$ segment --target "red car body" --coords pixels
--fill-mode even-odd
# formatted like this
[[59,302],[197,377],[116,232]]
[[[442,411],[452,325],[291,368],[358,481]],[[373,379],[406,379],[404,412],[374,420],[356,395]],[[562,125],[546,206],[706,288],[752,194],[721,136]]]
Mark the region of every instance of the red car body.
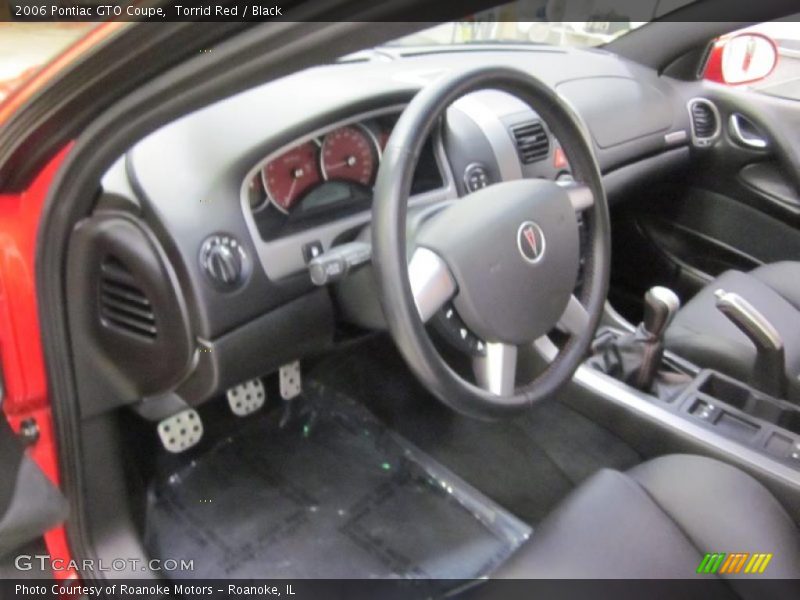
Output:
[[[47,387],[44,357],[41,343],[35,277],[35,255],[38,227],[43,206],[52,181],[72,146],[68,144],[52,157],[26,190],[17,194],[0,196],[0,359],[5,380],[3,411],[12,428],[17,432],[26,420],[34,419],[38,427],[38,436],[28,449],[29,454],[53,483],[59,486],[59,465]],[[107,23],[93,30],[44,67],[31,67],[16,79],[0,82],[0,126],[43,85],[70,65],[80,56],[113,34],[123,24]],[[66,565],[71,559],[63,525],[44,534],[47,547],[53,559],[62,559]],[[77,573],[69,569],[53,573],[57,579],[77,578]]]

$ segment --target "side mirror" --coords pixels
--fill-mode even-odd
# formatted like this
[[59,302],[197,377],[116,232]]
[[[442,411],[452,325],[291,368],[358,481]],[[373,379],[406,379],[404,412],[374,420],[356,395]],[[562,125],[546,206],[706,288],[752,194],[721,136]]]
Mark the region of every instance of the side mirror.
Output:
[[707,63],[704,78],[713,81],[730,85],[738,85],[752,83],[763,79],[772,73],[778,62],[779,56],[777,46],[773,40],[767,36],[759,33],[746,32],[726,38],[721,38],[715,42]]

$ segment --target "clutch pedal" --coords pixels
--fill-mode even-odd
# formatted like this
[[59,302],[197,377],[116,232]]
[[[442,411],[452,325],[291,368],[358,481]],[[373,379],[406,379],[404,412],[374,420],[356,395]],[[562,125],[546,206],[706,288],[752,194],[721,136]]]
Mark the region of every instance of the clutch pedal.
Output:
[[173,453],[180,453],[196,445],[203,436],[203,426],[199,415],[196,410],[190,408],[164,419],[158,423],[157,430],[162,443],[166,450]]
[[243,417],[251,414],[261,408],[265,404],[266,394],[264,386],[260,379],[253,379],[227,390],[227,399],[231,410],[236,416]]

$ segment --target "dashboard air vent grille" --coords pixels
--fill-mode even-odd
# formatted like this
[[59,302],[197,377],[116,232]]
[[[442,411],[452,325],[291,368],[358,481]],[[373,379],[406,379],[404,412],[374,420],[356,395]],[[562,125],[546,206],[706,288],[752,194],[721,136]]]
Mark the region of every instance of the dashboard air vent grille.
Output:
[[703,100],[696,100],[692,102],[690,107],[692,122],[695,138],[702,140],[713,138],[718,130],[718,119],[717,114],[710,102]]
[[518,153],[523,164],[531,164],[547,157],[550,150],[550,142],[549,137],[541,122],[537,121],[533,121],[517,125],[512,127],[512,132],[517,147]]
[[128,268],[121,262],[113,256],[109,256],[102,262],[99,287],[100,313],[104,325],[150,341],[156,338],[157,332],[155,315],[150,301]]

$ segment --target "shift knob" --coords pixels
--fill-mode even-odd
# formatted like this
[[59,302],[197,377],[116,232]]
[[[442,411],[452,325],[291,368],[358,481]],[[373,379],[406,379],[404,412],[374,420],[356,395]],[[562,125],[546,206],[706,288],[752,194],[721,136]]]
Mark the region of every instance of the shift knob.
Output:
[[644,299],[644,312],[643,327],[647,333],[657,338],[661,338],[680,307],[680,301],[677,295],[671,289],[661,286],[656,286],[649,289],[646,293]]

